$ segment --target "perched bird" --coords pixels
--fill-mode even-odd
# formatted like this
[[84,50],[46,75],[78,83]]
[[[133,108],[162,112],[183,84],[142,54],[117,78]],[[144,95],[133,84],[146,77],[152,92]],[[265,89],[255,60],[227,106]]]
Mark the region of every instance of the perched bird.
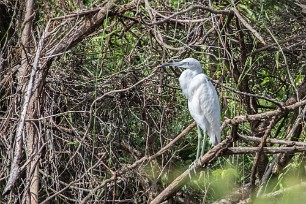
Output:
[[[212,83],[204,73],[201,65],[199,61],[193,58],[187,58],[179,62],[166,63],[162,65],[163,67],[168,66],[174,66],[179,67],[185,69],[180,76],[179,79],[180,86],[184,95],[188,100],[188,107],[191,115],[197,124],[198,132],[198,143],[196,159],[198,159],[200,155],[200,146],[201,148],[201,156],[205,155],[204,154],[206,138],[206,132],[210,138],[210,142],[213,146],[217,144],[221,141],[221,128],[220,130],[221,120],[220,107],[217,93]],[[201,128],[204,134],[204,139],[202,139]]]

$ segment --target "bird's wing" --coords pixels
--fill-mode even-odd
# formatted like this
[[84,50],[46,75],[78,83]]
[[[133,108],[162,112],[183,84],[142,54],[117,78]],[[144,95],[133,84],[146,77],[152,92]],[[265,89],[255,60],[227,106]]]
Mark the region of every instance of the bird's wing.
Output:
[[198,84],[198,88],[194,91],[196,91],[195,95],[197,95],[199,102],[201,110],[203,113],[210,126],[211,130],[207,129],[207,133],[208,133],[210,137],[215,136],[217,141],[215,142],[220,142],[221,138],[220,139],[221,129],[220,131],[221,119],[220,108],[219,101],[216,89],[206,76],[205,74],[200,74],[193,78]]

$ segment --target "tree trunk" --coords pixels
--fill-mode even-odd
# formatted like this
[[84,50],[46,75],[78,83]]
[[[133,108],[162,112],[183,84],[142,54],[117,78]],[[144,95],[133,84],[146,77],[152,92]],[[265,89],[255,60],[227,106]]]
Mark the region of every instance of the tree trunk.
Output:
[[[31,204],[38,203],[39,180],[39,165],[38,167],[39,159],[39,146],[38,133],[37,128],[33,122],[28,122],[25,124],[27,136],[26,142],[27,148],[26,153],[28,162],[30,159],[30,163],[28,164],[26,177],[27,175],[27,182],[29,185],[29,190],[27,191],[26,198],[26,202],[27,204]],[[28,108],[27,118],[37,118],[38,102],[37,92],[36,90],[32,97]]]

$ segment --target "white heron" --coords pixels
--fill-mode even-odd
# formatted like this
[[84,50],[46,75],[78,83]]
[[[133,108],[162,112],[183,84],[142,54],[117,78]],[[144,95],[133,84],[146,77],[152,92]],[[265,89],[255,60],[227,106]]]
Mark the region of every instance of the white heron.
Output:
[[[198,143],[196,159],[198,159],[200,155],[200,147],[201,149],[201,158],[204,154],[206,139],[206,132],[210,138],[210,142],[213,146],[217,144],[221,141],[221,128],[220,130],[221,120],[220,107],[218,97],[216,90],[211,82],[208,78],[204,73],[201,65],[199,61],[193,58],[187,58],[179,62],[166,63],[162,65],[163,67],[168,66],[174,66],[186,69],[180,74],[179,80],[180,86],[184,95],[188,100],[188,107],[191,115],[197,124],[198,132]],[[204,138],[202,140],[201,128],[204,134]]]

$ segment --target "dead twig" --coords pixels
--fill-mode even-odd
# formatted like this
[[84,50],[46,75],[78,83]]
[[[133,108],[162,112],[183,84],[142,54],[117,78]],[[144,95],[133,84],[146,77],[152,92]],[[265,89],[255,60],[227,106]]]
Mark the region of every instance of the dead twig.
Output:
[[265,41],[264,40],[260,34],[249,24],[247,22],[241,15],[239,11],[235,8],[232,9],[236,16],[243,25],[250,31],[251,31],[254,36],[264,45],[266,45]]
[[198,9],[207,11],[211,13],[218,14],[228,15],[232,14],[232,11],[230,10],[215,10],[209,7],[208,7],[201,5],[192,5],[186,9],[174,13],[169,16],[165,16],[161,14],[157,11],[151,8],[152,11],[156,14],[164,18],[164,19],[150,23],[145,23],[148,25],[156,25],[161,24],[168,21],[181,22],[189,22],[187,23],[194,22],[200,22],[207,19],[187,19],[189,20],[183,19],[185,20],[177,19],[172,19],[177,16],[188,12],[193,10]]
[[87,202],[94,193],[98,190],[104,187],[107,183],[115,181],[117,177],[118,177],[136,168],[140,165],[144,163],[152,160],[159,156],[160,156],[169,149],[178,141],[183,137],[192,129],[196,126],[196,123],[194,122],[191,124],[186,128],[174,139],[165,146],[162,148],[155,154],[151,156],[145,156],[138,160],[133,163],[134,164],[129,165],[124,169],[117,171],[115,175],[114,175],[110,178],[105,180],[99,185],[92,189],[89,194],[85,197],[83,199],[80,203],[82,204]]
[[215,84],[216,84],[225,88],[226,89],[227,89],[235,93],[240,95],[244,95],[246,96],[258,98],[266,100],[275,104],[279,107],[282,107],[283,105],[283,103],[271,98],[271,97],[261,95],[250,93],[239,91],[235,89],[224,85],[216,81],[212,80],[209,81],[211,81]]
[[259,146],[259,150],[256,154],[253,164],[250,179],[251,177],[251,188],[253,189],[255,187],[255,183],[256,177],[257,167],[260,162],[260,157],[265,155],[262,155],[264,146],[266,145],[266,140],[270,133],[276,120],[276,119],[275,115],[272,120],[270,122],[264,134],[261,138],[261,141]]

